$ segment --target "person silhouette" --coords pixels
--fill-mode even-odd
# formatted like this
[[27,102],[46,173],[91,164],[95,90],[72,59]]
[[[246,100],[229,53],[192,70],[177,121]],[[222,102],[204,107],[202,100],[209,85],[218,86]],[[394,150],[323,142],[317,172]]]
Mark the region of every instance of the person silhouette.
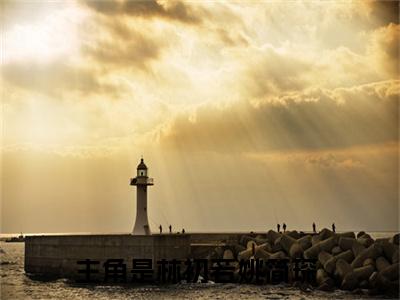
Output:
[[284,232],[286,232],[286,227],[287,227],[285,223],[283,223],[283,227],[282,225]]
[[183,227],[182,232],[183,235],[185,233],[185,229]]
[[312,228],[313,226],[313,232],[316,233],[316,225],[313,221]]
[[335,232],[337,231],[335,231],[336,229],[335,223],[332,223],[332,231]]
[[169,233],[172,233],[172,227],[173,226],[169,225]]
[[162,232],[162,225],[160,223],[159,229],[161,235]]
[[280,232],[280,224],[277,224],[277,231]]

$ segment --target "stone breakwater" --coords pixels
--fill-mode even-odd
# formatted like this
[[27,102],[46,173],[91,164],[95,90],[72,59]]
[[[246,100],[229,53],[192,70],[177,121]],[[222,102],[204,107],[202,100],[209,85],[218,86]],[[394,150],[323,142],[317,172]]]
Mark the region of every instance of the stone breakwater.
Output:
[[353,232],[335,233],[328,229],[323,229],[319,233],[307,234],[303,232],[289,231],[281,233],[271,230],[264,234],[257,234],[242,235],[236,243],[217,247],[208,255],[209,259],[219,258],[236,260],[236,274],[238,274],[240,260],[257,259],[293,259],[300,258],[317,260],[316,267],[316,282],[318,290],[331,291],[337,288],[350,291],[358,289],[368,289],[371,294],[399,294],[399,233],[390,238],[373,239],[368,233],[360,232],[356,234]]

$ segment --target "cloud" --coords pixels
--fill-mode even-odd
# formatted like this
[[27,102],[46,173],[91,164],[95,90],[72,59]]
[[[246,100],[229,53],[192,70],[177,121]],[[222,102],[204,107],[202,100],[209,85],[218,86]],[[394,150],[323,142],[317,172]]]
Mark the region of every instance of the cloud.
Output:
[[384,72],[386,72],[391,76],[398,77],[399,73],[399,57],[400,29],[400,25],[396,25],[392,23],[385,27],[382,27],[376,30],[371,34],[370,43],[368,48],[368,52],[372,59],[376,61],[376,64],[380,65]]
[[340,88],[331,90],[323,89],[312,89],[302,92],[287,93],[256,105],[243,101],[224,107],[203,106],[198,108],[192,117],[181,115],[166,129],[162,132],[160,141],[161,145],[181,151],[206,151],[229,152],[236,151],[240,152],[255,151],[285,151],[339,148],[398,141],[398,113],[399,81],[384,82],[347,88]]
[[169,1],[171,2],[161,2],[152,0],[148,1],[131,1],[127,0],[121,1],[93,1],[88,0],[84,1],[84,4],[91,9],[101,14],[109,16],[125,15],[129,16],[147,18],[153,18],[155,17],[164,18],[168,20],[177,21],[191,24],[201,22],[201,20],[194,9],[183,2]]
[[23,62],[13,63],[9,63],[2,66],[2,78],[17,87],[33,91],[52,96],[61,96],[66,93],[75,91],[83,95],[96,94],[107,94],[110,96],[115,96],[122,92],[122,88],[108,83],[102,82],[95,70],[81,66],[76,66],[67,62],[59,61],[55,61],[48,63]]

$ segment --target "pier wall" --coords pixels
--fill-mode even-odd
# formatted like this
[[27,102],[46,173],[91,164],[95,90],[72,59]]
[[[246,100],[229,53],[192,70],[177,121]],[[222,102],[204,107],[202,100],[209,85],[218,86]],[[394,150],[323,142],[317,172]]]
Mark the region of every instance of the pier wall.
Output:
[[190,254],[190,235],[183,235],[172,234],[170,235],[151,235],[147,236],[121,235],[69,235],[47,236],[36,236],[26,237],[25,244],[25,272],[31,274],[62,277],[77,277],[77,269],[82,269],[83,266],[78,266],[77,261],[88,259],[99,261],[98,269],[101,274],[103,270],[103,263],[109,259],[123,259],[129,271],[132,265],[132,259],[137,258],[152,259],[153,263],[153,268],[156,269],[156,260],[167,259],[186,259]]

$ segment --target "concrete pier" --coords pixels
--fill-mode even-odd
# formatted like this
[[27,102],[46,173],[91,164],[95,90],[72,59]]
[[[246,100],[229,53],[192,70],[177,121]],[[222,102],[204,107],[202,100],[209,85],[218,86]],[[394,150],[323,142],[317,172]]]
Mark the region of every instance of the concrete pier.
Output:
[[152,259],[154,268],[157,260],[166,259],[186,259],[190,254],[190,236],[181,234],[161,235],[127,235],[76,235],[34,236],[26,237],[25,246],[25,272],[29,274],[71,278],[76,278],[79,267],[76,261],[88,259],[99,261],[99,266],[98,271],[102,272],[102,267],[104,262],[109,259],[123,259],[129,268],[132,263],[132,258],[141,259]]

